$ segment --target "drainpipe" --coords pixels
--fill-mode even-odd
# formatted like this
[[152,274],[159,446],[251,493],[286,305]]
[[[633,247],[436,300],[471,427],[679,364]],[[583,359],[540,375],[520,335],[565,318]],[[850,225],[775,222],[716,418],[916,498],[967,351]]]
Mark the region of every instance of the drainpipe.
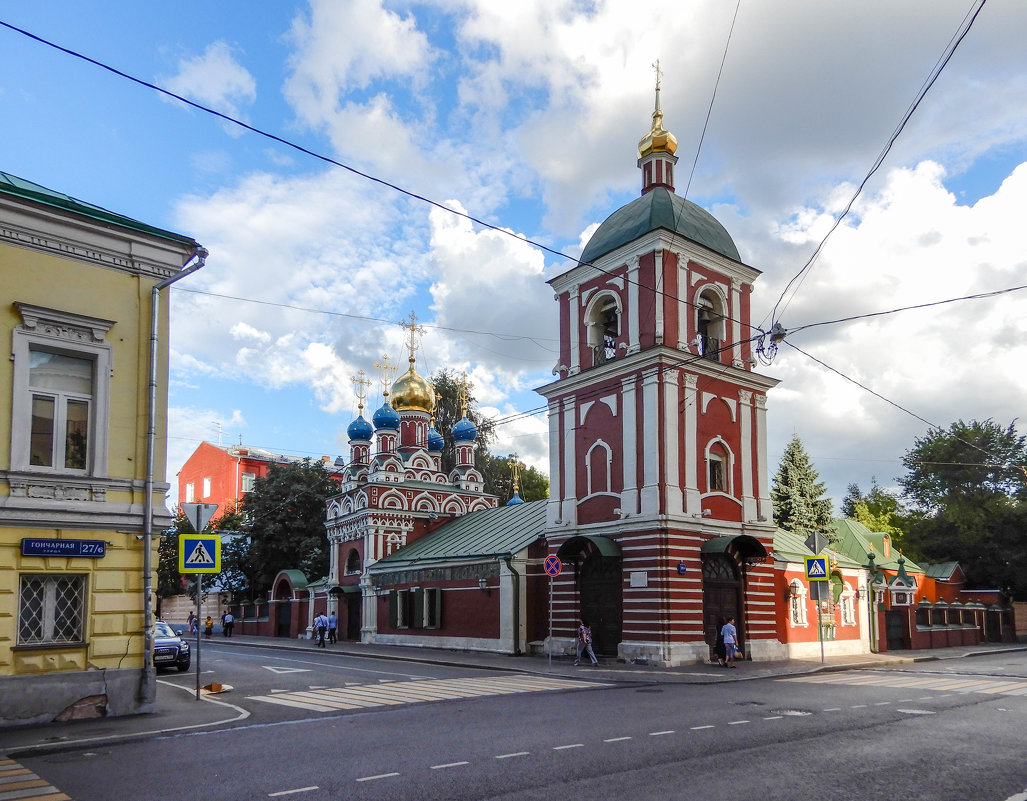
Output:
[[500,558],[505,562],[508,569],[513,577],[513,621],[514,643],[514,656],[521,656],[519,623],[520,613],[519,607],[520,593],[519,582],[520,576],[514,569],[512,563],[512,555]]
[[201,246],[197,246],[192,258],[196,260],[190,265],[189,260],[180,272],[154,285],[151,290],[151,312],[148,390],[148,420],[146,454],[146,471],[144,489],[143,554],[144,632],[144,666],[140,700],[143,705],[156,703],[156,672],[153,661],[152,557],[154,459],[156,428],[157,363],[159,295],[160,291],[203,267],[209,252]]

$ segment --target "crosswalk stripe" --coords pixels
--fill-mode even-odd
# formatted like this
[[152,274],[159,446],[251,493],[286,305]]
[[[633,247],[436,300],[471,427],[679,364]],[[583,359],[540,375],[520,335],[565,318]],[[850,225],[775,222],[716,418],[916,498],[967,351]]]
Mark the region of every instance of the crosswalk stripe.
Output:
[[847,675],[833,676],[826,680],[822,676],[808,677],[790,677],[778,680],[816,684],[885,687],[898,689],[911,688],[934,691],[954,691],[962,693],[978,693],[1016,695],[1027,695],[1027,681],[990,678],[971,678],[955,675],[946,677],[932,676],[911,677],[907,676],[882,677],[864,673],[852,673]]
[[70,797],[62,792],[45,780],[12,759],[5,757],[0,757],[0,801],[59,801],[71,801]]
[[250,700],[257,700],[312,711],[324,712],[389,705],[396,705],[531,692],[538,692],[604,686],[600,683],[555,678],[551,679],[524,676],[491,678],[487,677],[381,683],[302,691],[282,692],[271,695],[248,696]]

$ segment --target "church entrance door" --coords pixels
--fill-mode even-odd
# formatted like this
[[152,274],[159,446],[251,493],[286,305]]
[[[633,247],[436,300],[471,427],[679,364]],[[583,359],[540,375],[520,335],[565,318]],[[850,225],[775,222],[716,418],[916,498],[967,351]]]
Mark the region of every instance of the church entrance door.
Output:
[[348,597],[346,602],[347,608],[347,617],[346,640],[360,640],[361,624],[361,596],[353,594]]
[[593,630],[593,649],[596,654],[616,656],[622,633],[622,590],[621,559],[617,557],[605,557],[597,552],[592,552],[582,562],[579,577],[579,600],[580,614]]
[[741,583],[735,563],[727,554],[712,554],[705,557],[703,564],[703,609],[705,640],[709,646],[711,660],[715,659],[713,651],[719,629],[727,619],[734,617],[739,639],[739,648],[745,652],[744,635],[744,623],[741,617],[742,606],[741,599]]

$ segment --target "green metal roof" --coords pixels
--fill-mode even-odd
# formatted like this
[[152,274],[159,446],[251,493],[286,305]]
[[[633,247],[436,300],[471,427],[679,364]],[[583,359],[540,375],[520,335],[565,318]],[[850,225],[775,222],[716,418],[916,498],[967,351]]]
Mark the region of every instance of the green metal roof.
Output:
[[[797,534],[777,528],[774,535],[773,555],[776,560],[803,563],[804,557],[813,556],[812,552],[804,545],[804,537]],[[836,551],[829,547],[826,552],[832,560],[836,560],[839,567],[846,568],[856,568],[865,567],[865,562],[860,562],[844,552]]]
[[[888,535],[882,532],[872,532],[864,525],[850,518],[833,520],[840,539],[839,550],[866,566],[871,543],[875,557],[875,564],[878,569],[899,570],[898,558],[902,555],[893,550],[890,556],[884,556],[883,541]],[[924,573],[923,569],[908,557],[904,557],[904,570],[909,573]]]
[[109,223],[133,230],[194,247],[198,245],[192,238],[152,226],[83,201],[4,172],[0,172],[0,194],[29,199],[42,204],[67,210],[98,221]]
[[580,258],[581,262],[590,262],[652,231],[662,229],[675,233],[736,261],[740,261],[738,250],[724,226],[703,208],[661,187],[657,187],[617,210],[604,221],[590,239]]
[[393,554],[379,561],[371,568],[372,572],[379,567],[401,567],[415,563],[484,557],[489,558],[515,554],[543,536],[545,525],[547,499],[520,504],[476,511],[462,516]]
[[959,567],[959,561],[949,561],[940,563],[924,564],[921,566],[924,570],[926,576],[931,578],[943,580],[951,579],[954,573]]

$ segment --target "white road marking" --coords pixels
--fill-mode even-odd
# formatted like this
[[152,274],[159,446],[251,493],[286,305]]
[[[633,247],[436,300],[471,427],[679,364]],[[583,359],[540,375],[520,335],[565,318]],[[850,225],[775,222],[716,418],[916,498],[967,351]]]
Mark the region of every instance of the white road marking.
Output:
[[936,714],[932,711],[913,709],[903,709],[901,708],[896,710],[902,713],[914,715],[931,715]]
[[836,708],[826,708],[823,710],[824,712],[839,711],[842,709],[840,708],[834,707]]
[[764,720],[772,720],[783,719],[783,716],[769,716],[771,717],[767,717],[761,718]]
[[563,750],[584,747],[584,744],[579,743],[577,744],[571,744],[559,746],[554,747],[553,750]]
[[372,776],[362,777],[356,779],[357,782],[362,782],[382,779],[397,776],[400,774],[397,772],[391,772],[389,773],[376,775]]
[[711,729],[715,727],[712,725],[705,725],[701,726],[691,727],[691,730],[696,730]]
[[287,674],[305,672],[310,672],[310,669],[305,668],[283,667],[262,665],[262,667],[270,671],[275,674]]
[[728,722],[727,726],[728,725],[734,725],[747,724],[751,721],[747,720],[737,720],[739,721],[734,721]]
[[650,732],[648,736],[658,736],[667,735],[675,733],[674,730],[665,730],[667,731]]
[[1005,801],[1027,801],[1027,789],[1023,793],[1019,793],[1006,799]]
[[455,767],[462,766],[469,764],[467,761],[461,761],[459,762],[449,763],[431,766],[431,770],[437,770]]
[[276,797],[311,791],[318,790],[319,786],[311,786],[307,787],[288,790],[275,792],[267,794],[270,797]]
[[878,702],[873,705],[875,706],[879,706],[890,705],[891,702],[887,701],[883,701],[885,702]]
[[849,708],[856,709],[865,708],[868,706],[865,704],[861,704],[857,705],[853,705]]
[[516,757],[529,755],[531,752],[516,752],[512,753],[500,755],[495,756],[495,759],[504,759]]

